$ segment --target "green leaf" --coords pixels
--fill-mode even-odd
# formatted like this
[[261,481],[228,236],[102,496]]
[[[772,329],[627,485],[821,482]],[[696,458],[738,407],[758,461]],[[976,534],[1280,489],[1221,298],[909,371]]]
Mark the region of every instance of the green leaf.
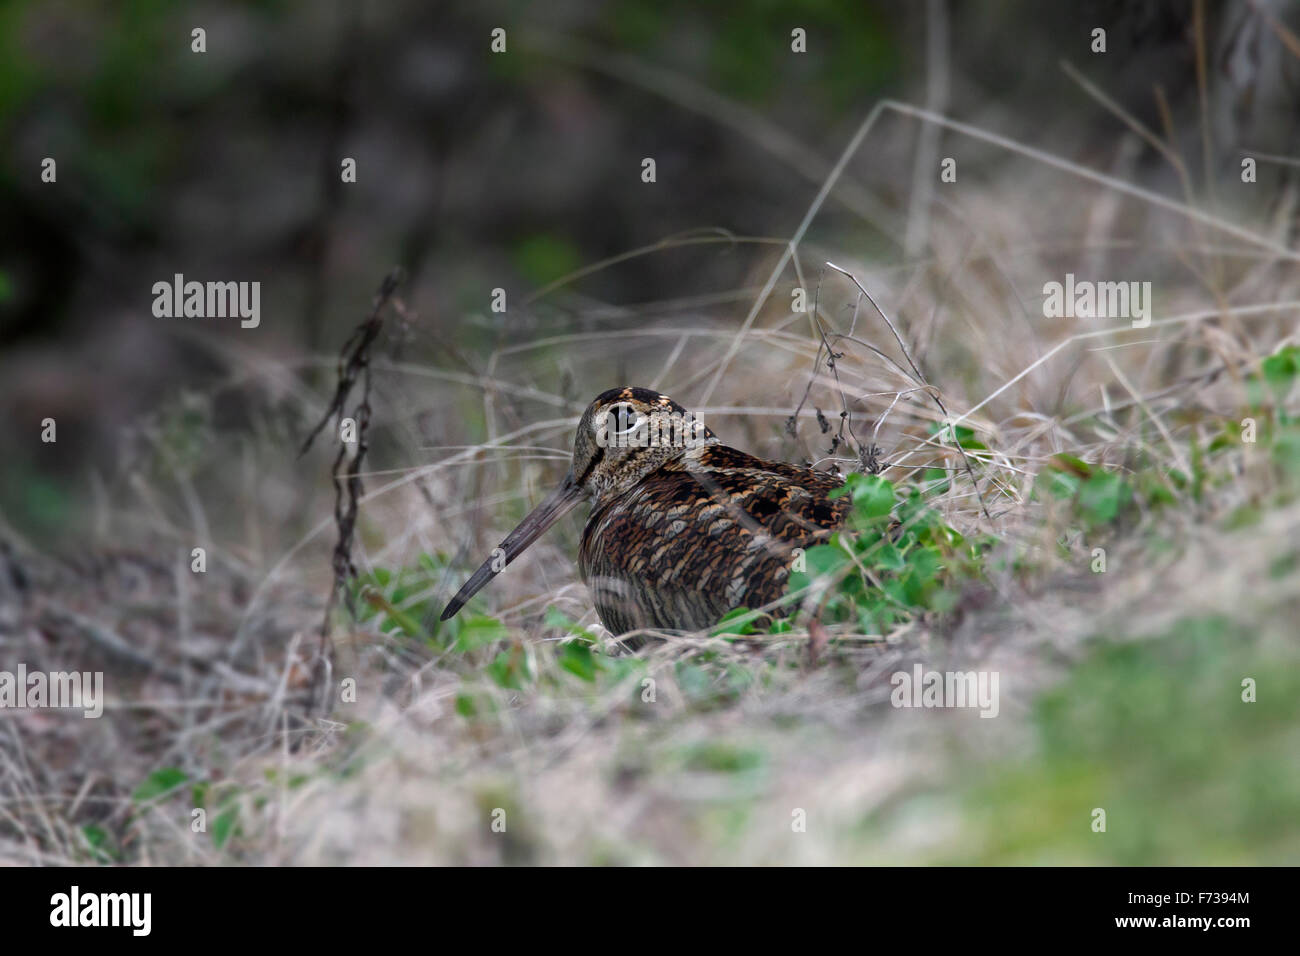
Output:
[[1081,485],[1079,496],[1079,506],[1084,517],[1094,525],[1105,524],[1113,521],[1130,498],[1131,490],[1127,484],[1118,474],[1106,472],[1097,472]]
[[1093,472],[1093,466],[1074,455],[1062,452],[1053,455],[1050,463],[1053,468],[1083,478],[1089,477]]
[[1278,397],[1284,396],[1300,373],[1300,347],[1288,345],[1263,360],[1262,369],[1264,379]]
[[730,773],[741,773],[757,769],[765,763],[765,754],[758,749],[738,747],[727,743],[707,741],[689,747],[684,764],[691,770]]
[[723,634],[739,634],[744,635],[756,633],[755,629],[750,619],[731,626],[729,622],[742,618],[747,618],[752,612],[747,608],[741,607],[731,610],[721,618],[711,631],[711,636],[717,636]]
[[364,584],[357,590],[363,606],[369,609],[370,613],[364,615],[363,619],[367,619],[375,614],[384,614],[380,629],[387,633],[400,632],[411,638],[426,639],[427,635],[417,620],[398,606],[407,596],[409,589],[399,585],[394,588],[390,596],[385,596],[379,588],[369,584]]
[[885,518],[892,513],[895,502],[895,491],[892,482],[877,475],[850,475],[848,482],[852,495],[854,515],[865,524],[874,523],[876,519]]
[[901,502],[898,508],[898,519],[903,526],[902,534],[920,538],[943,527],[939,514],[926,503],[919,490],[913,488],[906,499]]
[[675,672],[678,684],[683,693],[688,699],[696,701],[704,699],[711,696],[712,679],[708,671],[705,667],[685,661],[679,661],[675,666]]
[[558,663],[561,668],[588,682],[595,682],[599,669],[599,664],[588,645],[580,642],[572,642],[561,646],[557,658]]
[[1177,499],[1168,486],[1151,470],[1145,470],[1138,474],[1136,482],[1136,491],[1149,506],[1153,507],[1175,503]]
[[544,623],[549,627],[555,628],[593,645],[598,643],[597,637],[590,631],[582,627],[574,620],[554,606],[548,606],[544,614]]
[[986,450],[987,446],[976,439],[974,430],[968,426],[958,425],[952,430],[944,423],[931,422],[928,427],[929,435],[940,435],[940,441],[947,443],[953,443],[953,430],[955,430],[957,444],[968,450]]
[[93,849],[98,849],[106,844],[108,839],[107,832],[97,825],[90,824],[82,827],[82,834],[89,846]]
[[889,571],[901,571],[908,565],[902,553],[892,542],[882,541],[874,550],[872,561],[875,567]]
[[1076,475],[1048,469],[1035,484],[1041,483],[1045,484],[1047,493],[1058,499],[1071,498],[1077,494],[1081,484],[1081,479]]
[[848,555],[839,547],[832,545],[818,545],[804,551],[805,571],[792,571],[789,576],[787,592],[798,592],[808,587],[813,580],[823,575],[834,575],[850,561]]
[[901,593],[904,604],[914,607],[926,607],[928,598],[942,565],[940,556],[935,548],[919,548],[916,552],[909,556],[908,569],[902,577],[903,588]]
[[1293,478],[1300,478],[1300,429],[1290,427],[1279,431],[1273,443],[1272,456],[1275,462],[1283,472]]
[[237,803],[231,802],[214,818],[212,826],[212,834],[213,842],[217,849],[222,849],[235,831],[239,813]]
[[947,492],[951,486],[948,472],[941,468],[928,468],[923,471],[922,480],[930,490],[930,494],[939,495]]
[[151,801],[171,792],[186,783],[189,779],[185,773],[177,768],[163,768],[150,774],[145,780],[134,792],[132,798],[134,802],[141,803]]
[[507,635],[507,629],[498,619],[485,615],[472,615],[462,624],[457,638],[456,649],[462,652],[475,650],[505,639]]
[[525,683],[531,682],[532,676],[529,670],[527,656],[517,644],[510,649],[499,652],[487,668],[488,675],[500,686],[507,689],[522,690]]

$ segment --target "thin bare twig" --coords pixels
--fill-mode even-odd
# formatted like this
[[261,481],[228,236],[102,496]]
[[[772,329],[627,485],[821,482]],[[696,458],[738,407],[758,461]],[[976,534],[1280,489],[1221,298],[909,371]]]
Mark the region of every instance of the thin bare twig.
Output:
[[333,581],[320,628],[320,667],[316,669],[314,691],[322,688],[332,668],[332,647],[328,640],[331,615],[341,592],[351,617],[356,618],[355,600],[347,585],[357,575],[352,556],[352,545],[359,503],[364,493],[361,469],[368,447],[367,437],[371,411],[370,351],[383,326],[382,312],[401,282],[402,270],[396,267],[385,278],[376,294],[368,317],[354,329],[340,352],[336,390],[330,405],[302,445],[299,456],[306,452],[332,416],[337,430],[341,427],[345,405],[358,380],[362,382],[362,396],[352,415],[356,424],[355,448],[350,455],[347,443],[341,441],[332,468],[335,490],[334,518],[338,534],[332,557]]
[[[848,277],[882,317],[897,341],[901,351],[911,368],[917,384],[925,387],[944,416],[945,423],[949,423],[950,416],[937,389],[931,388],[910,353],[892,321],[876,302],[869,292],[853,274],[831,262],[827,262],[826,266]],[[992,521],[977,480],[961,442],[957,437],[955,425],[948,424],[952,434],[952,439],[962,458],[968,476],[976,492],[983,514],[987,520]]]

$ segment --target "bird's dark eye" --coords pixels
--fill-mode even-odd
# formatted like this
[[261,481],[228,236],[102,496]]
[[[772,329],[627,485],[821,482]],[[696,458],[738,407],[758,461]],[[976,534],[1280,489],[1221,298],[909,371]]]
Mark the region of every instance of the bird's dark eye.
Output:
[[644,415],[634,407],[625,403],[619,403],[607,409],[607,428],[611,434],[625,434],[636,430],[641,425]]
[[603,408],[595,415],[593,423],[596,444],[601,447],[641,447],[647,434],[648,415],[628,402],[619,402]]
[[641,426],[644,416],[640,413],[632,410],[623,420],[618,430],[621,433],[630,433],[635,431]]

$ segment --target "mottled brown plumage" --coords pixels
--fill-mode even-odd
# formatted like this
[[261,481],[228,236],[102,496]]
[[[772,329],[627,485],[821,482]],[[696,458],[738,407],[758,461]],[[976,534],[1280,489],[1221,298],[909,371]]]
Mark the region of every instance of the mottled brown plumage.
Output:
[[[579,567],[603,624],[616,635],[641,628],[696,630],[710,626],[735,607],[759,608],[783,595],[794,549],[822,544],[844,522],[849,506],[848,497],[828,498],[843,479],[808,469],[761,459],[724,445],[671,398],[648,389],[629,387],[602,392],[585,411],[575,439],[573,467],[556,491],[527,516],[453,598],[442,615],[444,621],[561,516],[585,498],[593,502],[579,553]],[[673,422],[668,441],[655,441],[657,423]]]

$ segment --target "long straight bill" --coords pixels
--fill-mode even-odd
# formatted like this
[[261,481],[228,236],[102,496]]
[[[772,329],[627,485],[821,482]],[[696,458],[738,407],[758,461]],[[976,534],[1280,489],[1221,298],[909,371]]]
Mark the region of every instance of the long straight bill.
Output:
[[574,508],[583,498],[583,492],[570,471],[555,491],[529,513],[459,590],[443,611],[440,620],[445,621],[452,617],[482,588],[557,521]]

